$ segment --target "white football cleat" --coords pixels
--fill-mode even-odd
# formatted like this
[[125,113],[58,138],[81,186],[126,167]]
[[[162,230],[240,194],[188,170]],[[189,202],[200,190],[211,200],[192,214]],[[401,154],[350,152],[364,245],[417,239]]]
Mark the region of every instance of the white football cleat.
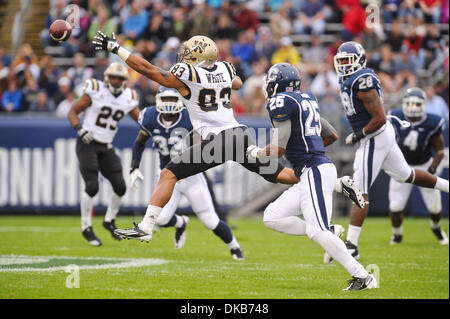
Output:
[[[330,231],[340,239],[345,231],[345,229],[343,226],[336,224],[330,226]],[[333,259],[326,251],[324,254],[323,260],[324,264],[330,264],[333,260]]]
[[176,228],[175,234],[174,245],[176,249],[180,249],[181,248],[185,245],[186,239],[186,227],[189,221],[189,219],[187,216],[183,215],[180,217],[184,220],[183,224],[180,228]]
[[343,194],[351,200],[361,209],[363,209],[368,202],[365,200],[362,191],[357,188],[353,179],[348,176],[344,176],[339,180],[341,180],[342,188],[342,194]]
[[116,234],[122,238],[132,239],[136,239],[141,241],[142,242],[144,241],[148,243],[152,240],[152,233],[147,233],[140,229],[138,225],[137,226],[136,223],[134,228],[124,229],[115,229],[114,232]]
[[437,238],[440,245],[447,245],[449,244],[449,240],[448,237],[445,232],[441,227],[437,227],[439,228],[431,228],[431,229]]

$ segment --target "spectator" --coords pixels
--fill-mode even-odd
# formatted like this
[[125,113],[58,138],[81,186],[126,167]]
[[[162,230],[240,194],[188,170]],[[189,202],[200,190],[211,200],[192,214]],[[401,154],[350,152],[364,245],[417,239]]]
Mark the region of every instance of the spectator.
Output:
[[165,8],[163,1],[157,1],[153,2],[153,9],[151,12],[149,20],[144,32],[142,36],[146,39],[150,39],[157,42],[160,47],[168,38],[170,30],[171,24],[171,17],[167,15]]
[[272,42],[270,30],[269,28],[265,26],[261,26],[258,30],[258,32],[255,43],[254,60],[256,60],[262,57],[271,57],[276,50],[277,49],[276,45]]
[[26,85],[22,90],[23,95],[21,105],[21,110],[25,111],[29,110],[32,103],[36,101],[37,95],[39,91],[39,89],[37,81],[33,78],[29,72],[27,72],[26,75]]
[[184,13],[185,15],[184,9],[180,7],[177,7],[172,10],[172,22],[170,34],[178,38],[182,41],[186,41],[189,37],[189,33],[188,24],[185,18]]
[[441,18],[441,14],[442,0],[419,0],[418,2],[420,7],[422,10],[424,17],[425,23],[429,24],[434,23],[432,24],[436,24],[440,23]]
[[11,59],[10,55],[7,54],[5,48],[1,43],[0,45],[0,61],[3,62],[3,66],[8,67],[9,67],[11,63]]
[[394,93],[396,90],[396,86],[393,80],[395,73],[394,55],[389,44],[384,44],[380,49],[381,58],[377,61],[373,61],[374,68],[377,72],[378,76],[379,77],[384,91],[388,93]]
[[60,69],[56,68],[53,64],[51,56],[47,55],[42,57],[41,62],[41,72],[38,81],[39,88],[46,90],[48,96],[53,96],[58,90],[58,78],[60,74]]
[[58,117],[62,118],[66,118],[69,111],[72,105],[75,100],[75,94],[73,91],[69,91],[66,96],[66,99],[65,99],[58,104],[55,115]]
[[50,99],[48,99],[47,93],[43,90],[42,90],[37,94],[36,99],[30,106],[30,111],[37,112],[51,112],[55,111],[55,103]]
[[268,6],[270,10],[272,13],[277,12],[280,8],[286,1],[284,0],[269,0],[268,2]]
[[313,34],[320,34],[324,33],[326,24],[325,23],[325,19],[323,11],[324,7],[324,4],[322,0],[305,0],[301,6],[301,10],[298,14],[298,18],[294,24],[294,32],[298,34],[312,33]]
[[108,66],[108,61],[106,53],[103,51],[96,53],[96,59],[95,66],[94,68],[92,77],[98,80],[99,80],[103,81],[104,77],[104,73],[106,69]]
[[273,65],[279,63],[286,62],[291,64],[299,68],[301,59],[297,49],[293,46],[292,41],[289,36],[284,36],[286,37],[281,38],[279,48],[275,52],[271,58],[271,64]]
[[72,87],[70,78],[66,76],[62,76],[58,81],[58,90],[57,92],[53,97],[54,104],[57,105],[67,98],[67,94],[70,92]]
[[167,59],[169,63],[169,65],[172,65],[176,63],[176,60],[180,43],[179,39],[175,37],[170,37],[164,45],[162,50],[157,54],[157,58],[161,59],[162,58]]
[[254,44],[252,41],[252,33],[249,29],[248,31],[241,31],[238,38],[238,42],[234,43],[231,48],[231,54],[238,60],[240,65],[244,71],[246,79],[252,72],[250,64],[254,54]]
[[345,41],[349,41],[358,36],[362,32],[366,29],[366,13],[364,9],[358,1],[353,1],[349,3],[344,3],[341,8],[342,12],[342,27],[341,36]]
[[241,1],[239,6],[233,16],[233,19],[238,30],[247,30],[251,29],[255,33],[257,32],[259,25],[259,18],[257,14],[253,11],[248,8],[246,3],[244,2],[246,1]]
[[4,91],[6,88],[6,86],[7,78],[10,72],[9,68],[6,65],[5,67],[4,61],[0,59],[0,92]]
[[64,0],[56,0],[55,4],[51,7],[50,11],[46,17],[45,23],[45,27],[40,33],[40,38],[42,43],[44,47],[57,44],[58,43],[51,39],[48,32],[51,25],[55,20],[60,19],[65,20],[66,16],[65,11],[66,1]]
[[395,53],[400,52],[400,50],[404,42],[404,37],[405,39],[401,26],[399,19],[395,20],[391,23],[391,31],[389,32],[385,42],[386,43],[390,45],[393,52]]
[[417,33],[417,29],[411,25],[410,25],[408,30],[408,34],[405,38],[404,42],[408,48],[409,52],[414,54],[415,55],[417,54],[419,50],[422,46],[423,37]]
[[418,65],[418,69],[426,69],[428,65],[442,53],[443,49],[443,45],[441,45],[442,38],[440,36],[439,31],[435,24],[429,24],[427,27],[427,32],[425,36],[422,41],[422,46],[418,53],[419,62]]
[[394,68],[394,73],[395,75],[394,79],[396,90],[394,91],[398,92],[405,84],[411,87],[416,86],[416,77],[414,72],[415,66],[406,46],[403,46],[400,55],[395,59]]
[[93,19],[89,28],[88,33],[89,42],[91,42],[93,38],[97,33],[98,29],[102,31],[106,34],[110,36],[113,32],[117,33],[117,26],[115,20],[110,18],[108,11],[104,5],[99,5],[96,11],[97,15]]
[[111,13],[112,17],[117,27],[118,25],[118,32],[122,32],[121,27],[125,21],[128,16],[130,15],[131,9],[130,5],[128,4],[128,0],[115,0],[111,8],[112,14]]
[[2,97],[2,109],[8,112],[14,112],[21,111],[22,94],[21,90],[17,87],[16,79],[13,77],[9,79],[8,90],[4,91]]
[[431,113],[436,114],[442,117],[448,122],[449,120],[449,108],[447,104],[443,98],[441,96],[437,95],[433,86],[429,86],[424,89],[426,90],[425,91],[427,96],[426,107],[426,111]]
[[229,38],[235,40],[236,38],[235,26],[230,16],[224,13],[220,13],[217,19],[217,28],[215,34],[217,39],[218,38]]
[[193,0],[194,8],[190,11],[188,21],[189,19],[189,35],[190,37],[201,34],[210,37],[212,37],[214,23],[214,18],[212,9],[205,3],[205,0]]
[[18,84],[21,88],[25,83],[25,72],[30,72],[33,77],[37,80],[39,78],[40,72],[40,67],[34,62],[34,58],[30,55],[27,55],[23,57],[23,62],[18,65],[14,68],[14,73],[18,80]]
[[336,94],[340,91],[339,78],[334,69],[333,65],[327,63],[323,63],[325,64],[321,64],[320,70],[318,74],[314,78],[310,86],[311,92],[318,97],[324,96],[328,93],[332,94]]
[[446,24],[450,23],[449,22],[449,0],[444,0],[442,6],[442,8],[441,23]]
[[267,58],[261,57],[260,59],[252,63],[252,67],[253,73],[250,77],[245,80],[243,87],[243,97],[246,113],[249,114],[258,115],[263,114],[266,99],[263,93],[263,88],[265,72],[268,65]]
[[134,0],[131,4],[131,8],[130,15],[127,17],[122,26],[122,32],[128,40],[136,41],[142,34],[147,26],[149,20],[149,16],[148,12],[142,9],[141,4],[139,0]]
[[272,39],[276,45],[278,44],[281,38],[288,35],[292,33],[292,25],[291,21],[289,17],[289,11],[291,7],[290,2],[286,2],[280,6],[278,11],[271,15],[269,23],[270,29],[272,35]]
[[134,88],[137,92],[139,97],[139,107],[142,109],[146,107],[155,105],[156,102],[155,97],[159,88],[159,84],[156,82],[150,80],[144,76],[141,75],[137,80],[137,82],[134,86]]
[[310,76],[315,76],[318,72],[327,55],[327,51],[323,46],[321,42],[320,37],[316,35],[313,35],[311,41],[311,46],[306,47],[303,53],[303,61],[305,70]]
[[84,57],[85,56],[81,53],[77,53],[74,57],[74,66],[69,68],[67,71],[67,75],[71,80],[73,84],[74,87],[76,87],[84,84],[85,80],[86,80],[92,77],[93,73],[93,72],[92,68],[88,67],[85,66]]

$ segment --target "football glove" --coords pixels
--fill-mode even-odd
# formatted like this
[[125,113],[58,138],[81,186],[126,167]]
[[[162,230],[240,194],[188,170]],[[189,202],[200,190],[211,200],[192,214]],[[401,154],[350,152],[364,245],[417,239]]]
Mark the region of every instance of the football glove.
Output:
[[435,167],[431,166],[428,168],[428,171],[429,173],[434,175],[435,174],[437,169]]
[[94,138],[91,132],[88,131],[81,127],[80,126],[77,130],[77,134],[81,140],[84,144],[90,144],[94,139]]
[[104,50],[117,54],[118,50],[119,50],[120,46],[116,40],[114,32],[112,34],[112,38],[110,38],[103,33],[102,31],[98,30],[96,35],[94,37],[92,42],[94,45],[96,50]]
[[346,144],[351,144],[353,145],[359,142],[365,135],[362,130],[359,131],[355,132],[348,135],[345,140]]
[[138,168],[133,168],[130,172],[130,187],[132,191],[136,191],[138,187],[137,188],[137,183],[136,183],[138,179],[144,180],[144,178],[141,172]]
[[247,148],[246,152],[247,156],[248,157],[252,159],[257,159],[258,157],[258,152],[262,149],[255,145],[251,145]]

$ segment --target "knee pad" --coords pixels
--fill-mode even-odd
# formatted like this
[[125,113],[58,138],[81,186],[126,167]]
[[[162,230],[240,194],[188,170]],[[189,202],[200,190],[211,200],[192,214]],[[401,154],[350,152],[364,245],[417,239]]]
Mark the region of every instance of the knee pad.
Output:
[[85,188],[85,192],[91,197],[93,197],[98,193],[99,187],[98,181],[90,181],[86,183]]
[[116,184],[117,185],[113,185],[113,189],[116,195],[120,197],[121,197],[125,194],[126,190],[126,185],[124,181],[122,180],[121,182]]
[[203,211],[205,212],[197,213],[197,215],[200,220],[205,226],[207,228],[211,230],[214,230],[217,226],[219,224],[220,220],[215,212],[207,211]]

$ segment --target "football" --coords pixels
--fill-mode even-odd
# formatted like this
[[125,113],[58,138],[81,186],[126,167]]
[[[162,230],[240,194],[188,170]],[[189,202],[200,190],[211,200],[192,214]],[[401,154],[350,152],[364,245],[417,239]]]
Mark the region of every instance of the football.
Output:
[[54,21],[51,25],[49,29],[49,34],[52,39],[56,41],[61,42],[66,41],[70,36],[72,31],[72,27],[71,26],[67,21],[60,19]]

